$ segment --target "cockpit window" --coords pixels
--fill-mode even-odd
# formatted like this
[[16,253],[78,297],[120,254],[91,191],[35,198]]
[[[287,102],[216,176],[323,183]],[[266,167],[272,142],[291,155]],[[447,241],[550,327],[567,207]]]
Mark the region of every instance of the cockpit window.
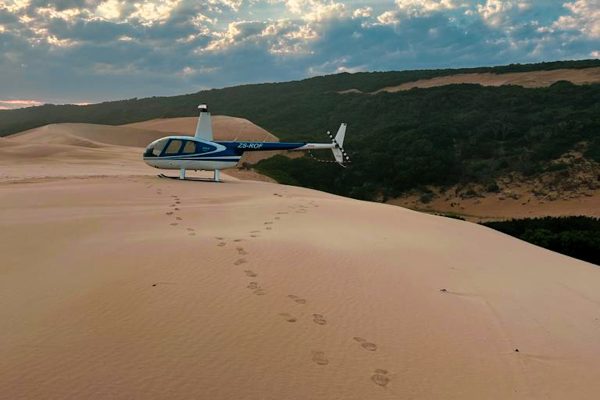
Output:
[[153,145],[152,149],[152,153],[153,155],[158,157],[164,148],[167,142],[167,140],[160,140]]
[[183,153],[188,154],[192,154],[196,153],[196,145],[194,141],[186,141],[183,149]]
[[168,140],[166,139],[162,139],[164,140],[159,140],[154,142],[147,146],[144,153],[144,157],[158,157],[162,151],[166,144]]
[[171,140],[165,151],[165,155],[172,155],[177,154],[180,150],[182,144],[182,140]]

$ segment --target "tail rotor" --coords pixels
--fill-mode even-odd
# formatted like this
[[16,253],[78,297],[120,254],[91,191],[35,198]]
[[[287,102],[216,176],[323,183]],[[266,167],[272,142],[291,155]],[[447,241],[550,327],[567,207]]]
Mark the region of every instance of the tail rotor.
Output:
[[319,162],[326,163],[336,163],[342,166],[342,167],[346,167],[351,161],[343,146],[347,125],[346,123],[342,123],[339,128],[337,132],[335,137],[331,135],[330,131],[325,132],[331,140],[332,146],[328,146],[325,148],[331,148],[335,159],[335,161],[331,160],[325,160],[315,157],[313,153],[309,150],[308,152],[309,156]]

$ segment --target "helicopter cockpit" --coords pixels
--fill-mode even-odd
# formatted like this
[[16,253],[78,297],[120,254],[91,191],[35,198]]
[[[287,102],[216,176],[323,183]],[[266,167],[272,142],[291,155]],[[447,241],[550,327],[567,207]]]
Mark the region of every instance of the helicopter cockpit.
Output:
[[144,155],[145,158],[155,157],[172,156],[207,153],[216,150],[214,146],[209,144],[190,139],[190,140],[179,138],[163,138],[149,144],[146,148]]

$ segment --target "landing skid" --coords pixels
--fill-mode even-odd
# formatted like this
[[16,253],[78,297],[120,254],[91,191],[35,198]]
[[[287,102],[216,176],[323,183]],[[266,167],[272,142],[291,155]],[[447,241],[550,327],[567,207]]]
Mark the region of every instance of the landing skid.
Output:
[[161,174],[156,175],[160,178],[166,178],[176,180],[194,181],[201,182],[222,183],[222,181],[215,181],[214,179],[208,178],[193,178],[187,177],[184,179],[180,179],[180,177],[178,176],[169,176],[161,173]]

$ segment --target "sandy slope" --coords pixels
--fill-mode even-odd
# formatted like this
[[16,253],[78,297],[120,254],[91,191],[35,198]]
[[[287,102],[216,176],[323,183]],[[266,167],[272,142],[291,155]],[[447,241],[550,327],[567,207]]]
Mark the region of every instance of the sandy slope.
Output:
[[[484,86],[492,86],[515,85],[528,88],[547,87],[561,80],[569,81],[574,84],[579,85],[596,83],[600,83],[600,67],[592,67],[594,68],[576,69],[562,69],[547,71],[537,71],[517,73],[493,74],[495,73],[478,73],[458,74],[414,81],[395,86],[385,87],[372,93],[375,94],[381,92],[395,92],[409,90],[413,88],[428,88],[454,84],[478,84]],[[356,89],[349,89],[344,91],[339,91],[340,94],[355,93],[363,93]]]
[[[146,166],[139,162],[144,147],[154,140],[172,134],[193,134],[197,118],[175,118],[149,121],[128,125],[120,126],[74,123],[53,124],[26,131],[0,139],[0,160],[4,164],[0,172],[0,178],[23,178],[22,172],[26,172],[28,178],[56,176],[57,166],[68,167],[70,176],[77,175],[93,175],[143,173],[148,171]],[[254,124],[244,119],[224,116],[214,116],[214,136],[218,140],[279,141],[276,137]],[[230,170],[230,175],[245,179],[273,181],[253,171],[244,170]],[[240,162],[255,163],[262,159],[270,157],[281,152],[256,152],[245,154]],[[26,169],[22,169],[23,162],[30,166]]]
[[[99,158],[86,164],[62,151],[36,159],[0,156],[0,255],[0,321],[0,399],[191,399],[596,399],[600,388],[600,270],[594,266],[535,247],[474,224],[417,213],[398,207],[356,201],[305,189],[227,178],[224,184],[156,179],[154,170],[128,155],[137,148],[107,144],[97,148],[79,147]],[[16,141],[1,141],[2,153],[20,146]],[[37,174],[42,167],[49,171],[46,179]],[[109,161],[122,167],[111,170]]]
[[[233,141],[237,140],[242,141],[249,140],[271,142],[276,142],[280,140],[277,137],[246,119],[226,116],[212,116],[214,134],[217,139],[225,141],[229,140]],[[145,129],[176,134],[186,134],[193,135],[195,131],[197,122],[197,117],[182,117],[180,118],[157,119],[124,125],[129,127]]]
[[519,218],[527,218],[547,216],[577,216],[582,215],[596,217],[600,217],[600,190],[596,190],[588,196],[566,199],[559,199],[551,201],[536,198],[529,192],[524,191],[525,195],[518,199],[507,198],[494,194],[489,194],[483,197],[465,199],[455,196],[450,198],[438,197],[426,204],[422,203],[417,195],[411,195],[388,201],[388,204],[392,204],[428,212],[456,214],[475,222]]

